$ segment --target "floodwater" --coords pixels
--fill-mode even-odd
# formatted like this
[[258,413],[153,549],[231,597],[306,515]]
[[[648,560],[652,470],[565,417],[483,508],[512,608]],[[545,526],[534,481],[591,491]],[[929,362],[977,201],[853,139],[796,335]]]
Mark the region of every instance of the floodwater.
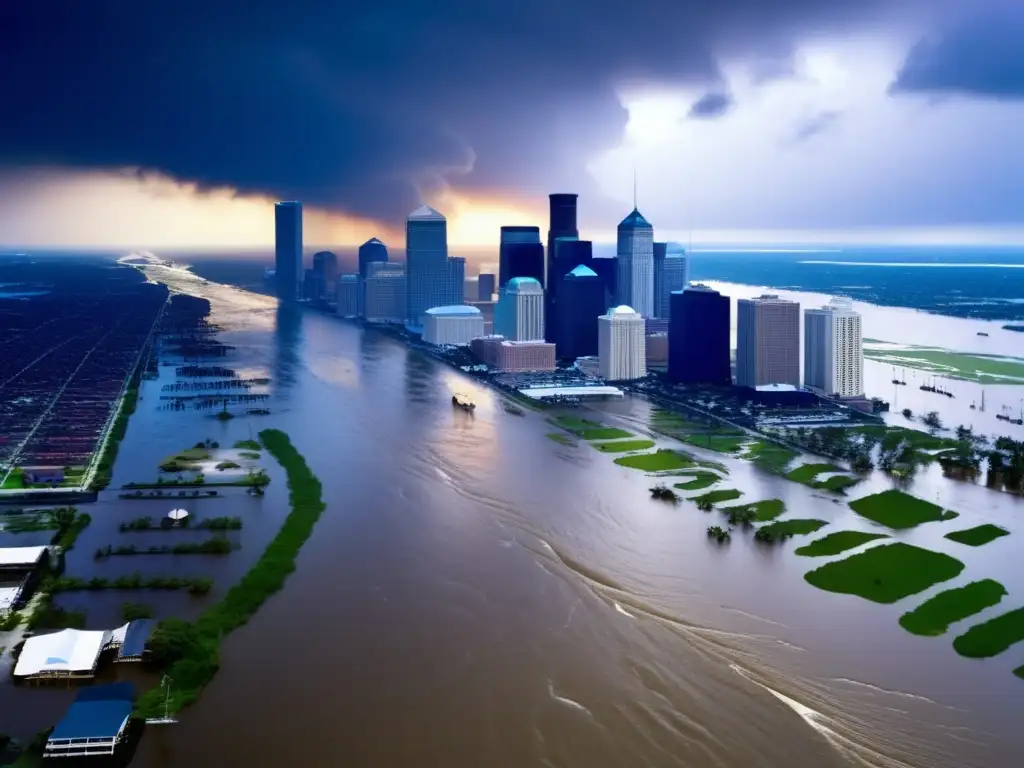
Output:
[[[985,768],[1019,765],[1024,748],[1018,713],[1024,685],[1009,672],[1024,661],[1024,647],[983,662],[959,658],[949,643],[963,624],[941,638],[912,637],[897,625],[899,615],[942,587],[889,607],[818,591],[801,579],[818,562],[793,555],[794,542],[767,549],[738,533],[726,547],[709,542],[704,530],[721,516],[649,499],[651,480],[587,446],[565,447],[545,438],[544,415],[507,415],[495,393],[387,337],[317,313],[279,309],[275,301],[154,267],[155,279],[173,279],[212,299],[223,340],[239,348],[230,364],[273,379],[272,415],[219,423],[200,414],[157,411],[160,382],[148,382],[123,444],[112,487],[152,476],[161,458],[208,437],[227,445],[269,425],[285,430],[323,483],[326,510],[283,590],[223,643],[221,671],[196,705],[183,712],[177,725],[148,729],[133,766],[322,765],[553,767],[651,766],[828,768],[847,765]],[[924,472],[910,491],[960,511],[962,525],[994,521],[1015,533],[977,550],[954,544],[926,525],[896,537],[954,554],[968,565],[963,575],[943,587],[985,577],[998,578],[1011,590],[1003,610],[1024,603],[1019,561],[1024,540],[1021,499]],[[219,594],[247,567],[288,509],[282,473],[272,466],[273,480],[263,500],[239,496],[206,502],[200,515],[241,514],[241,550],[218,564],[198,556],[173,567],[215,577]],[[742,461],[725,459],[731,477],[719,487],[738,487],[747,501],[780,497],[794,516],[828,519],[831,529],[871,527],[830,496],[767,474]],[[112,568],[168,573],[163,557],[92,560],[93,548],[142,534],[117,534],[116,521],[163,511],[160,502],[123,502],[108,492],[68,566],[75,576]],[[19,729],[42,728],[58,717],[70,693],[0,687],[0,712],[20,706]],[[598,406],[607,422],[644,430],[649,406],[635,399]],[[90,606],[90,626],[114,622],[121,596],[64,595]],[[172,594],[155,603],[162,614],[194,615],[204,601]],[[452,392],[466,392],[479,404],[473,415],[451,409]],[[857,497],[889,486],[878,474],[850,493]]]

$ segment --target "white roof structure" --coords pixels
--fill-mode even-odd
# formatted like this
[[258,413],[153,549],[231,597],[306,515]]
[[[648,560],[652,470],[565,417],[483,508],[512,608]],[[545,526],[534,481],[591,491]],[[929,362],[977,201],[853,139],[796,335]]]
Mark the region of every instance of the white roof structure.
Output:
[[607,313],[608,317],[615,316],[631,316],[637,314],[634,309],[626,305],[621,305],[611,309]]
[[14,587],[0,587],[0,615],[2,615],[12,607],[17,600],[21,590],[19,585]]
[[480,316],[481,312],[477,307],[468,305],[452,305],[450,306],[435,307],[426,310],[426,314],[437,316]]
[[167,517],[173,520],[181,520],[188,517],[189,513],[184,509],[178,509],[171,510],[168,514]]
[[618,388],[611,386],[567,386],[565,387],[534,387],[519,389],[520,393],[534,399],[540,399],[545,397],[558,396],[596,397],[623,397],[623,392]]
[[35,546],[33,547],[20,547],[0,548],[0,567],[17,567],[19,566],[30,567],[34,566],[44,554],[46,550],[46,546]]
[[26,640],[13,674],[17,677],[32,676],[47,673],[76,673],[88,672],[94,669],[101,651],[110,637],[110,633],[103,631],[83,631],[72,629],[67,629],[54,633],[34,636]]
[[446,221],[445,217],[438,211],[427,205],[424,205],[409,214],[408,219],[411,220],[425,220]]

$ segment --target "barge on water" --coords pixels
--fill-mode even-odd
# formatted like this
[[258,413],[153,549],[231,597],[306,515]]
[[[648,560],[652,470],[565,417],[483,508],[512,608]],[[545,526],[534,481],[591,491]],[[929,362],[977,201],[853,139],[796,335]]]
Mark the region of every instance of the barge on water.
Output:
[[463,395],[454,394],[451,399],[453,406],[469,412],[475,411],[476,404]]

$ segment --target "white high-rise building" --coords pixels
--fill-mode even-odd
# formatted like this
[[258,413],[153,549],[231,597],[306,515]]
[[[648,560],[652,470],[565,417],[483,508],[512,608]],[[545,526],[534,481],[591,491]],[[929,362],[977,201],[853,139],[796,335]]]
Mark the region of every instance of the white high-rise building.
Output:
[[828,394],[843,397],[863,397],[863,342],[861,316],[854,310],[850,299],[835,298],[826,306],[819,309],[806,309],[804,315],[804,384]]
[[654,289],[654,251],[653,228],[636,208],[618,225],[617,236],[617,258],[616,291],[618,304],[630,306],[643,317],[656,317]]
[[647,375],[646,361],[645,321],[641,315],[628,306],[614,307],[598,318],[599,373],[601,377],[614,381],[623,381],[641,378]]
[[545,331],[545,316],[544,312],[545,296],[543,288],[537,279],[530,277],[515,277],[509,280],[502,291],[495,309],[494,324],[494,333],[502,336],[511,341],[530,341],[543,340]]

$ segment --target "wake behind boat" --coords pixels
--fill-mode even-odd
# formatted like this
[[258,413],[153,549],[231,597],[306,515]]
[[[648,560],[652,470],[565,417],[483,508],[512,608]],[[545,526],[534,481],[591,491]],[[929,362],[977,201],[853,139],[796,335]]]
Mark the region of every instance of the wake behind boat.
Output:
[[455,394],[451,398],[453,407],[460,408],[468,412],[472,412],[476,406],[469,398],[463,395]]

